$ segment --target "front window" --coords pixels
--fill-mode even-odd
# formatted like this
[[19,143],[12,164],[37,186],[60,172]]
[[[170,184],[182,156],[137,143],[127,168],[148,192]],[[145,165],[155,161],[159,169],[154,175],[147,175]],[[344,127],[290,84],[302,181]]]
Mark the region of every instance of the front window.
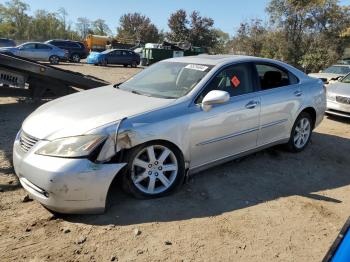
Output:
[[329,67],[323,71],[324,73],[341,74],[346,74],[350,73],[350,67],[346,66],[331,66]]
[[241,64],[236,64],[228,67],[218,73],[208,84],[196,100],[196,104],[200,104],[205,96],[211,91],[218,90],[225,91],[229,93],[230,97],[242,95],[254,92],[254,88],[252,80],[253,79],[252,66],[250,63],[243,63]]
[[348,75],[344,77],[341,81],[343,83],[349,83],[350,85],[350,74],[348,74]]
[[207,73],[211,70],[212,66],[199,64],[171,62],[160,62],[146,69],[119,86],[120,89],[143,95],[165,98],[178,98],[183,96],[190,92]]
[[29,44],[25,44],[18,46],[18,47],[22,49],[35,49],[35,43],[27,43]]

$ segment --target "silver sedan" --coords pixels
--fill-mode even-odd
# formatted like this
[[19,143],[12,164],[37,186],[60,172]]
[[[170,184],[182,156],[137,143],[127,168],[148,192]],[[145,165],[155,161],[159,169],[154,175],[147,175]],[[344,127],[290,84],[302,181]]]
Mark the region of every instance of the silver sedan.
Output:
[[341,116],[343,117],[350,118],[350,74],[348,74],[338,82],[332,84],[327,87],[327,113],[333,115]]
[[174,58],[160,62],[144,70],[124,83],[95,89],[59,98],[40,107],[25,120],[14,142],[13,159],[15,170],[23,187],[36,199],[49,209],[64,213],[97,213],[105,210],[107,196],[111,182],[120,176],[124,189],[138,198],[150,198],[163,196],[173,191],[181,185],[187,175],[273,145],[284,144],[293,152],[300,152],[308,145],[313,129],[322,121],[326,106],[326,94],[321,80],[311,78],[300,71],[282,62],[254,57],[234,56],[203,56]]
[[8,47],[0,48],[0,53],[10,54],[38,61],[47,61],[53,64],[59,64],[60,61],[68,60],[69,53],[68,52],[50,44],[41,43],[37,42],[28,42],[15,47]]

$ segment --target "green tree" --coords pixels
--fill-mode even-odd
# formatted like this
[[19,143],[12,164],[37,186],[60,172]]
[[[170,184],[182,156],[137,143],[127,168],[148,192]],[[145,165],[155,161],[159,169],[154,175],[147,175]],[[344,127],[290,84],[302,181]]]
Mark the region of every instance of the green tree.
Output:
[[[346,39],[341,36],[342,32],[350,26],[350,16],[349,7],[341,7],[338,0],[305,0],[301,1],[293,0],[271,0],[266,10],[270,17],[271,24],[276,31],[282,32],[283,39],[276,40],[284,47],[279,49],[284,51],[281,55],[284,60],[298,67],[303,67],[307,70],[313,71],[329,64],[333,63],[340,58],[345,46]],[[320,60],[315,60],[316,56]]]
[[168,20],[168,26],[170,30],[171,31],[167,34],[167,38],[171,41],[178,42],[183,42],[188,40],[189,39],[189,35],[190,29],[188,28],[188,24],[189,22],[187,18],[187,14],[185,10],[181,9],[174,12],[176,13],[171,14]]
[[119,23],[119,27],[117,27],[117,36],[120,41],[126,42],[130,42],[135,43],[136,41],[149,42],[158,42],[160,38],[159,32],[157,28],[151,21],[149,18],[139,13],[129,13],[120,17]]
[[232,48],[233,52],[239,54],[243,54],[257,56],[261,56],[265,43],[265,36],[267,33],[267,29],[263,24],[262,20],[258,19],[253,19],[248,22],[241,23],[231,43]]
[[199,12],[193,11],[187,19],[187,14],[185,10],[180,9],[171,15],[168,20],[168,25],[171,31],[167,34],[167,38],[171,41],[178,42],[190,42],[192,45],[197,46],[212,48],[216,45],[217,37],[217,32],[214,26],[214,21],[212,18],[200,16]]
[[91,26],[91,22],[88,18],[84,17],[80,17],[77,19],[76,28],[78,33],[81,38],[81,39],[85,39],[88,34],[93,33],[93,30]]
[[229,45],[231,40],[229,34],[219,29],[214,29],[213,31],[213,35],[214,33],[216,37],[215,45],[210,49],[210,53],[215,54],[225,54],[230,52],[230,45]]
[[216,36],[215,32],[216,32],[213,27],[214,25],[214,20],[211,18],[205,17],[201,17],[198,11],[193,11],[190,16],[190,30],[189,41],[195,46],[207,47],[209,48],[215,46],[216,42]]
[[94,33],[94,34],[101,35],[107,35],[111,34],[111,30],[110,29],[106,23],[105,20],[101,19],[98,19],[92,22],[92,29]]
[[12,38],[19,39],[28,39],[28,23],[30,22],[30,18],[27,13],[29,9],[29,5],[19,0],[12,0],[7,2],[6,1],[4,5],[0,5],[0,21],[1,19],[0,31],[5,31],[7,36]]

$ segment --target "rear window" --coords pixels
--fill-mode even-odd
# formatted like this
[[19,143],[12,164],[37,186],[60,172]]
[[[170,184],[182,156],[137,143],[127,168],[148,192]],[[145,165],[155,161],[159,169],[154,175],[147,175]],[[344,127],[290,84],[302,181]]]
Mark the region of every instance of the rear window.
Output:
[[256,63],[256,68],[258,75],[261,89],[264,90],[281,87],[296,84],[299,82],[298,78],[288,71],[287,70],[275,65],[269,64],[262,64]]
[[58,47],[63,48],[82,48],[80,44],[78,43],[66,41],[50,41],[49,43]]

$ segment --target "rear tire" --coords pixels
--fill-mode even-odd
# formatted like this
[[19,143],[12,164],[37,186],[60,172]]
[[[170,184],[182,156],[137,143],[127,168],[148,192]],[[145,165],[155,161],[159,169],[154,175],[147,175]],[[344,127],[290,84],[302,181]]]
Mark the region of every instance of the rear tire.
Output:
[[132,61],[131,66],[131,67],[136,68],[138,64],[137,63],[136,61]]
[[288,140],[287,146],[288,150],[292,152],[300,152],[304,150],[307,146],[309,143],[311,138],[313,125],[313,121],[309,113],[306,112],[302,112],[298,117],[295,122],[292,129],[289,141]]
[[136,147],[132,149],[126,154],[127,170],[126,174],[123,177],[123,188],[127,193],[131,193],[134,197],[141,199],[145,199],[161,197],[169,194],[179,187],[183,183],[185,176],[185,168],[183,156],[180,150],[172,144],[164,142],[149,142]]
[[76,54],[72,54],[71,59],[72,62],[76,63],[80,63],[81,58],[80,55],[75,53]]
[[49,59],[50,64],[56,65],[59,64],[60,60],[58,56],[54,55],[52,56],[50,56]]

